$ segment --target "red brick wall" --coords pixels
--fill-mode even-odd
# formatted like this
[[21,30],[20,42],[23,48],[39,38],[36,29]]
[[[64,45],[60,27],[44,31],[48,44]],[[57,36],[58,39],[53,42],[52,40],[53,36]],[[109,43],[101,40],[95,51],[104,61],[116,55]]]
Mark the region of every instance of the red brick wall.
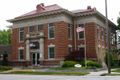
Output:
[[[48,45],[52,44],[55,45],[55,59],[63,59],[66,55],[68,52],[67,53],[68,49],[68,23],[61,21],[62,22],[57,22],[53,23],[55,24],[55,39],[48,39],[48,24],[44,24],[43,30],[45,34],[45,38],[44,45],[45,43],[44,48],[44,53],[45,51],[44,55],[45,59],[48,59]],[[17,61],[18,59],[18,48],[20,47],[24,47],[24,60],[26,55],[25,52],[26,52],[25,49],[26,51],[25,45],[25,41],[21,43],[19,41],[19,29],[17,28],[15,28],[13,29],[12,30],[13,33],[12,34],[11,40],[12,38],[11,42],[12,40],[12,48],[11,61]],[[28,32],[28,27],[25,27],[24,29],[25,37]]]
[[[19,42],[19,28],[16,28],[12,29],[11,43],[12,47],[12,52],[10,56],[10,60],[13,61],[18,61],[18,48],[20,47],[24,47],[24,60],[25,58],[25,54],[26,56],[25,51],[25,42],[23,41],[24,42]],[[28,32],[28,27],[25,27],[24,29],[25,35],[25,37]]]
[[96,51],[95,39],[96,33],[96,24],[94,23],[86,23],[85,25],[86,29],[85,27],[86,34],[85,32],[86,36],[86,52],[87,58],[97,58]]
[[18,35],[19,37],[18,30],[20,29],[16,28],[14,29],[12,29],[12,34],[11,38],[12,50],[11,57],[10,57],[12,61],[17,60],[18,56],[17,57],[18,47],[18,40],[19,42],[18,38],[19,40]]
[[[48,58],[48,45],[52,44],[55,45],[55,59],[65,59],[63,58],[67,55],[68,51],[68,45],[71,44],[74,48],[74,41],[72,40],[68,40],[68,23],[61,21],[62,22],[57,22],[53,23],[55,24],[55,39],[50,39],[49,41],[48,36],[48,24],[44,24],[43,30],[45,35],[44,48],[44,56],[45,60],[49,59]],[[96,41],[95,43],[96,39],[95,41],[96,31],[95,33],[96,29],[96,24],[94,23],[87,23],[85,24],[86,38],[86,46],[87,44],[86,50],[87,58],[94,58],[98,57],[96,55],[96,43],[95,45]],[[15,61],[18,60],[18,47],[19,47],[23,46],[24,48],[24,52],[25,50],[25,42],[21,43],[19,43],[19,30],[20,29],[16,28],[11,31],[13,31],[12,36],[12,49],[11,60]],[[78,41],[77,39],[77,45],[78,45],[82,44],[80,43],[85,44],[84,41],[85,40],[83,40]],[[28,32],[28,27],[26,27],[24,29],[26,35]],[[25,57],[25,51],[24,53],[24,59]],[[78,39],[78,36],[75,37]],[[48,63],[46,61],[44,62]]]
[[[97,58],[97,55],[96,55],[96,24],[94,22],[88,23],[85,24],[85,36],[84,36],[85,38],[78,40],[78,33],[76,33],[76,46],[78,51],[78,47],[79,45],[86,45],[86,55],[88,59],[96,59]],[[85,43],[87,43],[85,44]],[[86,42],[85,42],[86,41]],[[85,47],[84,48],[85,48]],[[85,53],[84,54],[85,54]]]
[[48,24],[45,24],[44,28],[45,36],[45,49],[44,47],[45,51],[44,49],[45,53],[45,59],[48,59],[48,45],[52,44],[55,45],[55,57],[56,59],[60,58],[64,58],[64,56],[66,56],[68,49],[67,51],[68,47],[68,43],[67,28],[68,24],[62,21],[60,22],[55,22],[55,39],[50,39],[52,40],[48,39],[48,26],[47,28]]

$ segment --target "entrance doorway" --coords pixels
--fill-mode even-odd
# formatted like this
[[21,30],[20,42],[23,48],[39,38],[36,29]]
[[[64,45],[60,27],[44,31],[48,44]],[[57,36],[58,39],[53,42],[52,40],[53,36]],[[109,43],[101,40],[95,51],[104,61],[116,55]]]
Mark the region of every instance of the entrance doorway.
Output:
[[32,65],[36,66],[39,65],[40,54],[38,53],[32,53]]

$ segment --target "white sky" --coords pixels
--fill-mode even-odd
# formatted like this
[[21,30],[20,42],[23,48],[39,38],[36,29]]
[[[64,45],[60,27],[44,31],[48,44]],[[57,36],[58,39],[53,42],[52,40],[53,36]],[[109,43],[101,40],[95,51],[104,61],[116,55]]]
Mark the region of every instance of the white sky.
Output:
[[[40,3],[44,3],[46,5],[58,4],[60,6],[66,9],[71,10],[82,9],[86,9],[89,4],[92,7],[96,7],[96,9],[104,15],[105,15],[105,10],[104,5],[105,0],[1,0],[0,3],[0,29],[3,30],[1,29],[6,29],[6,26],[12,25],[5,20],[12,19],[13,19],[13,18],[26,13],[28,12],[36,9],[36,5]],[[119,16],[120,6],[120,1],[118,0],[108,0],[108,15],[109,19],[113,21],[116,24],[117,17]]]

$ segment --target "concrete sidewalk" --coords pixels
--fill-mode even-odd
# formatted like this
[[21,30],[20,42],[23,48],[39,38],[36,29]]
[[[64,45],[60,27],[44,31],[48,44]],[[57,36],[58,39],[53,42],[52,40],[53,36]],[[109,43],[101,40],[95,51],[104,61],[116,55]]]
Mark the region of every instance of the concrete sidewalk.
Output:
[[95,71],[97,72],[93,71],[95,72],[89,72],[91,73],[85,76],[102,76],[100,75],[105,74],[109,72],[106,70],[102,70],[100,71]]
[[[106,70],[102,70],[98,71],[90,72],[90,74],[85,75],[87,76],[100,76],[104,74],[107,74],[108,72],[107,68]],[[115,69],[111,69],[111,75],[112,74],[120,74],[120,73],[116,72],[112,72],[112,70],[116,70]]]

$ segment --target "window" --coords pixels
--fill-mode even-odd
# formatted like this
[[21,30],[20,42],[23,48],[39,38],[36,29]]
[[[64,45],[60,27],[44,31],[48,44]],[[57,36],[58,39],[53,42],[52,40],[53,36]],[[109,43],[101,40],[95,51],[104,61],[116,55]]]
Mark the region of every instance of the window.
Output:
[[100,29],[98,29],[98,40],[100,40]]
[[101,32],[102,40],[104,40],[104,32],[103,28]]
[[111,33],[111,44],[115,44],[115,34],[113,33]]
[[43,29],[43,25],[38,25],[38,31],[42,31]]
[[69,55],[72,51],[72,46],[68,46],[68,53]]
[[23,56],[24,50],[23,49],[19,49],[18,56],[19,60],[23,60],[24,58],[24,54]]
[[97,36],[98,42],[100,41],[101,33],[101,29],[99,25],[97,25],[97,34],[96,32]]
[[68,39],[71,39],[72,37],[72,25],[70,24],[68,24]]
[[35,30],[35,26],[30,26],[29,28],[29,32],[34,32]]
[[79,32],[79,39],[83,39],[84,37],[84,31],[80,31],[82,32]]
[[54,58],[55,56],[55,47],[48,47],[48,57],[50,58]]
[[102,42],[103,47],[104,45],[104,32],[103,27],[101,32]]
[[78,30],[79,30],[78,37],[79,39],[83,39],[84,37],[84,32],[85,28],[84,24],[79,24],[78,27],[79,25]]
[[85,52],[85,48],[83,47],[79,47],[78,49],[81,54],[83,54],[84,57]]
[[2,58],[2,54],[0,54],[0,60]]
[[24,28],[22,27],[23,28],[19,28],[19,41],[23,41],[24,39]]
[[51,22],[48,26],[48,37],[49,39],[53,39],[54,37],[54,24],[52,23]]

